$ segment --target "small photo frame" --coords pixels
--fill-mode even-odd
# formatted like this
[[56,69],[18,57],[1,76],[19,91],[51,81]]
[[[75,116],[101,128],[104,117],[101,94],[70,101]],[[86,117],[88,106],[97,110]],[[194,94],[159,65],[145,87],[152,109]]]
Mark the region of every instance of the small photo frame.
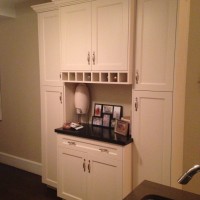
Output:
[[103,118],[99,117],[94,117],[93,115],[92,120],[92,125],[98,126],[102,126],[103,124]]
[[109,114],[104,114],[103,117],[103,127],[110,127],[111,115]]
[[111,119],[111,128],[114,128],[115,126],[116,119],[115,121],[115,119]]
[[102,106],[104,105],[95,103],[94,108],[94,116],[101,117],[102,113]]
[[118,119],[120,119],[122,116],[122,106],[114,106],[113,113],[113,118]]
[[103,113],[106,114],[113,114],[113,106],[111,105],[103,105]]
[[127,136],[128,132],[129,123],[125,121],[116,119],[116,121],[114,131],[115,132],[122,135]]

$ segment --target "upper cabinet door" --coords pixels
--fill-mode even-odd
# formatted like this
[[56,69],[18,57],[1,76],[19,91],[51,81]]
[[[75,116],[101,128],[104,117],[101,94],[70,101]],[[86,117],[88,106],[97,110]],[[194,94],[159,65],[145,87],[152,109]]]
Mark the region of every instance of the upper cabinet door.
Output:
[[91,2],[86,2],[88,3],[84,3],[70,6],[60,7],[61,30],[61,70],[67,71],[74,70],[91,70],[91,54]]
[[172,91],[173,87],[173,74],[175,58],[175,43],[176,29],[177,7],[177,0],[139,0],[137,6],[136,45],[136,60],[135,83],[135,89],[138,90],[170,91]]
[[128,8],[128,0],[98,0],[92,2],[92,62],[92,70],[114,70],[118,71],[123,70],[128,70],[127,64],[128,60],[127,56],[128,54],[128,21],[129,17]]
[[59,19],[58,10],[54,10],[56,11],[43,12],[38,14],[38,22],[39,38],[39,42],[40,64],[40,75],[41,85],[50,85],[59,86],[61,85],[60,76],[59,55],[60,49],[59,42],[60,44],[59,37]]

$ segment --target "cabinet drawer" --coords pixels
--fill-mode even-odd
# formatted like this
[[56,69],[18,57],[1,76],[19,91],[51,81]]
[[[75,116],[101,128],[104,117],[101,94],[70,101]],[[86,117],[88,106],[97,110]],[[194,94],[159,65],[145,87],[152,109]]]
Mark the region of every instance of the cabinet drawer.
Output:
[[81,138],[64,136],[58,134],[58,145],[65,148],[68,148],[85,152],[96,155],[97,156],[101,156],[105,158],[122,160],[122,147],[121,147],[117,145],[113,145],[101,142],[94,141],[85,139],[81,139]]

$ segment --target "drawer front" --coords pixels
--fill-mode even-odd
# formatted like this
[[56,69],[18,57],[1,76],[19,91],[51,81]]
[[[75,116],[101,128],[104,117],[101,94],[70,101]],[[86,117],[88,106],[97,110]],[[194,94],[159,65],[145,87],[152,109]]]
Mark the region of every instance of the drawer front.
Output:
[[101,156],[105,158],[122,160],[122,147],[117,145],[113,145],[101,142],[94,141],[80,138],[80,139],[76,137],[64,136],[58,134],[58,145],[65,148],[69,148],[75,150],[77,150],[89,153],[97,156]]

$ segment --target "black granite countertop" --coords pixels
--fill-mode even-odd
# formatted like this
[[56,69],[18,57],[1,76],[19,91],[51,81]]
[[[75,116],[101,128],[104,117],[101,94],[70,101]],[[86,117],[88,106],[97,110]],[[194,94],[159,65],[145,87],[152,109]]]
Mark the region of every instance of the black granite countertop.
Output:
[[184,191],[174,188],[160,184],[148,181],[143,181],[140,185],[135,188],[132,193],[127,196],[124,200],[150,200],[148,199],[157,200],[200,200],[200,195],[199,195]]
[[123,145],[123,146],[133,142],[133,139],[129,136],[125,136],[115,133],[113,129],[106,128],[90,125],[92,124],[81,124],[85,127],[83,129],[77,130],[76,130],[72,128],[68,129],[58,128],[55,129],[55,132],[58,133],[74,136],[84,138],[100,141],[106,142],[114,144]]

